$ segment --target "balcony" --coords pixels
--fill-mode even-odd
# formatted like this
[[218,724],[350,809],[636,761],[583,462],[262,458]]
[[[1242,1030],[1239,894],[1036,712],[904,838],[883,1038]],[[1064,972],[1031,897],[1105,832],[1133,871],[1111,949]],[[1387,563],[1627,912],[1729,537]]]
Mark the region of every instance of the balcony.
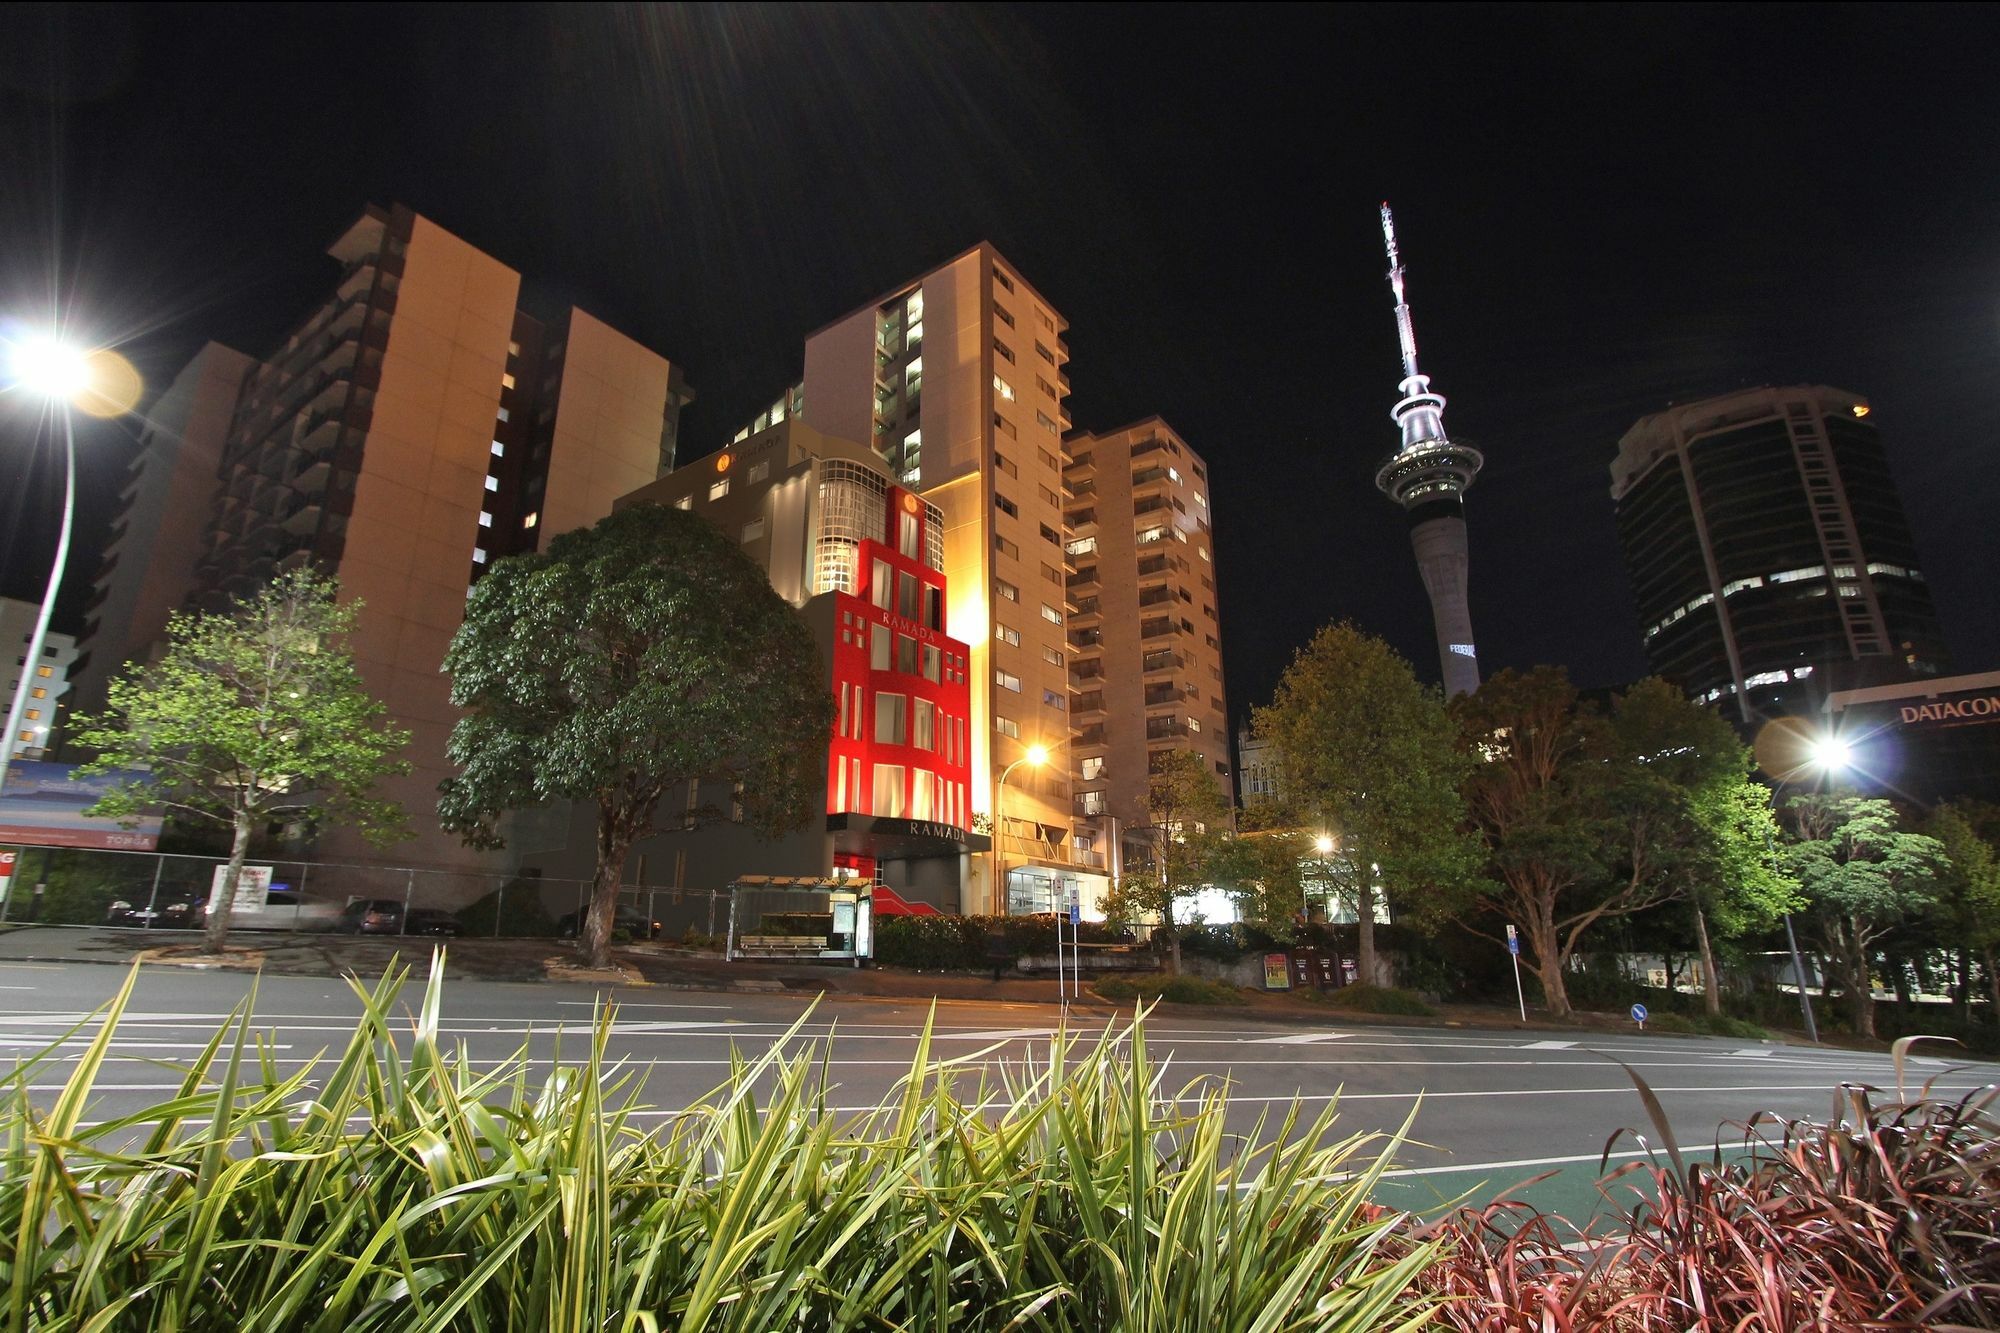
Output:
[[1064,519],[1065,525],[1074,536],[1085,536],[1096,531],[1097,523],[1097,512],[1094,506],[1066,512]]
[[1072,698],[1070,711],[1073,718],[1102,714],[1108,712],[1101,690],[1094,689],[1075,694]]
[[1145,654],[1142,660],[1142,674],[1149,675],[1165,671],[1175,671],[1181,668],[1183,661],[1180,655],[1170,650],[1156,650]]
[[1165,604],[1173,600],[1172,589],[1165,585],[1156,585],[1142,590],[1137,599],[1138,606],[1144,607]]
[[1084,683],[1103,679],[1107,673],[1101,657],[1088,660],[1073,662],[1070,668],[1070,678],[1073,686],[1079,686]]
[[1070,611],[1072,623],[1079,619],[1099,617],[1101,613],[1101,606],[1099,597],[1095,595],[1069,597]]
[[1157,619],[1142,622],[1140,629],[1141,638],[1147,640],[1173,636],[1177,631],[1174,622],[1168,619]]
[[1073,747],[1093,747],[1107,744],[1104,724],[1098,723],[1076,728],[1072,738]]
[[1094,588],[1100,586],[1099,566],[1092,564],[1066,576],[1064,581],[1066,590],[1073,591],[1088,588]]
[[1177,683],[1169,681],[1148,684],[1144,693],[1144,705],[1149,706],[1160,706],[1177,705],[1185,695],[1182,689]]
[[1082,629],[1072,628],[1067,636],[1071,649],[1081,651],[1095,648],[1102,644],[1102,628],[1091,627]]
[[316,530],[319,524],[322,506],[322,497],[316,494],[298,495],[284,510],[281,525],[285,531],[296,536],[308,536]]

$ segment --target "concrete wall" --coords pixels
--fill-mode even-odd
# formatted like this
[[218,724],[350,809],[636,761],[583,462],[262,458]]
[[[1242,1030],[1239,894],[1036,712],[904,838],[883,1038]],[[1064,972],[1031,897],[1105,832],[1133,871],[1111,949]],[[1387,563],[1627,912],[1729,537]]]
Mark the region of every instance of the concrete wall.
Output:
[[588,527],[611,512],[613,501],[658,477],[663,424],[669,409],[670,362],[577,308],[570,317],[544,498],[539,518],[545,550],[547,539],[571,529]]

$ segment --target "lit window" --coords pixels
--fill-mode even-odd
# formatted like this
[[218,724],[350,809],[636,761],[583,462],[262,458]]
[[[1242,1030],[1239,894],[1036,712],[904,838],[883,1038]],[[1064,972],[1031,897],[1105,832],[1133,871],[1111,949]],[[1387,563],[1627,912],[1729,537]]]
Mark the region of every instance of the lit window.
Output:
[[693,501],[691,496],[682,496],[675,501],[673,507],[684,511],[691,510]]
[[741,534],[741,542],[747,543],[761,539],[764,535],[765,523],[762,517],[748,522],[743,526]]
[[516,386],[516,381],[515,376],[510,373],[502,373],[501,382],[504,390],[513,390]]
[[46,698],[47,692],[45,688],[41,687],[34,687],[31,691],[31,697],[35,699],[41,699]]
[[1010,718],[996,714],[994,719],[996,732],[1017,739],[1021,736],[1018,723]]
[[19,733],[19,740],[23,742],[33,742],[36,736],[36,732],[32,730],[24,730]]
[[492,514],[488,512],[482,511],[479,515],[479,526],[483,528],[490,528],[492,524]]
[[1043,693],[1043,701],[1046,706],[1059,710],[1066,710],[1066,697],[1060,692],[1044,688]]
[[1052,434],[1060,434],[1060,429],[1058,424],[1044,413],[1038,410],[1036,414],[1038,424]]
[[1040,608],[1042,617],[1053,624],[1059,625],[1063,624],[1063,617],[1061,612],[1047,604],[1043,603]]
[[1006,600],[1018,603],[1020,599],[1020,595],[1018,587],[1003,579],[995,579],[994,588],[996,595]]
[[1104,773],[1105,757],[1101,756],[1084,757],[1080,762],[1080,778],[1085,781],[1094,781],[1102,778]]
[[1010,401],[1015,399],[1015,391],[1009,382],[996,373],[993,377],[993,386],[1003,399]]
[[899,765],[874,765],[874,795],[872,813],[879,817],[904,818],[904,799],[905,795],[904,768]]
[[1196,718],[1191,716],[1187,719],[1188,729],[1191,733],[1197,733],[1201,731],[1201,722]]
[[712,502],[720,500],[729,493],[730,485],[729,479],[725,478],[711,484],[708,491],[708,500]]
[[1014,646],[1020,646],[1020,637],[1018,631],[996,620],[994,629],[996,639]]
[[871,669],[885,671],[890,669],[891,657],[891,634],[885,626],[878,624],[871,626],[870,646],[871,652]]
[[904,744],[906,740],[906,697],[900,694],[877,693],[874,697],[875,742],[882,744]]
[[534,511],[525,516],[522,525],[524,530],[534,528],[538,525],[539,517],[538,511]]
[[1044,646],[1043,651],[1044,659],[1054,665],[1059,667],[1064,665],[1064,654],[1059,650]]
[[473,561],[475,564],[482,565],[486,563],[488,558],[488,554],[486,550],[482,548],[475,548],[473,555]]
[[517,341],[510,340],[508,347],[508,352],[509,356],[519,356],[521,352],[521,344]]
[[756,464],[751,468],[747,479],[749,483],[753,484],[763,481],[768,477],[770,469],[769,459]]
[[498,478],[491,475],[487,475],[484,480],[484,487],[487,492],[497,492],[499,485]]
[[25,719],[29,721],[38,721],[41,715],[40,710],[31,708],[26,710],[24,714]]
[[497,410],[497,420],[502,423],[508,422],[511,418],[511,414],[508,408],[502,407]]
[[930,751],[935,750],[935,704],[929,700],[917,699],[913,701],[911,744],[920,749]]
[[496,439],[491,442],[490,449],[491,456],[496,457],[503,457],[505,453],[505,448],[504,444]]
[[997,667],[994,672],[994,680],[995,684],[1012,692],[1020,693],[1022,687],[1021,681],[1018,676]]
[[42,665],[37,667],[37,676],[40,678],[50,678],[53,674],[52,668],[46,665]]
[[1726,585],[1721,592],[1725,598],[1743,589],[1762,587],[1764,581],[1761,576],[1752,576],[1736,580]]

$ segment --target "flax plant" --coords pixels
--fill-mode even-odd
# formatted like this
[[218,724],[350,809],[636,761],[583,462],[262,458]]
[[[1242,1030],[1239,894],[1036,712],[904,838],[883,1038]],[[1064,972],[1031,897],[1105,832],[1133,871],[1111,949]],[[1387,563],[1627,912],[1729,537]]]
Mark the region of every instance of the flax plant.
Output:
[[849,1116],[831,1110],[828,1044],[791,1032],[760,1055],[735,1054],[719,1086],[663,1120],[639,1117],[643,1086],[612,1059],[613,1012],[603,1009],[580,1060],[531,1061],[526,1048],[484,1070],[441,1039],[442,967],[438,958],[406,1024],[396,1017],[406,969],[356,989],[363,1012],[348,1043],[287,1074],[257,1035],[253,993],[189,1064],[173,1097],[136,1113],[87,1121],[136,973],[105,1009],[64,1083],[51,1089],[56,1047],[17,1065],[0,1119],[0,1257],[6,1330],[534,1330],[538,1332],[859,1329],[1291,1331],[1411,1328],[1429,1319],[1434,1301],[1411,1290],[1433,1247],[1390,1238],[1403,1219],[1367,1208],[1366,1195],[1396,1139],[1334,1138],[1332,1109],[1308,1119],[1296,1105],[1239,1138],[1225,1130],[1226,1087],[1203,1081],[1172,1089],[1146,1049],[1143,1016],[1088,1040],[1060,1033],[1027,1064],[988,1074],[987,1054],[937,1059],[926,1024],[908,1073],[879,1105]]

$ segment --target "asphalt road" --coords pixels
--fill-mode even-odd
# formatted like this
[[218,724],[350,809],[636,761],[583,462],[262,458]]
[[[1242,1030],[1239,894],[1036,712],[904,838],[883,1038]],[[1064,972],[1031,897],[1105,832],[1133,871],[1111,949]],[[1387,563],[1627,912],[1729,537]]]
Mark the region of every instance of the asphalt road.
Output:
[[[1169,1064],[1168,1087],[1196,1079],[1225,1080],[1231,1125],[1246,1131],[1264,1109],[1298,1098],[1313,1112],[1337,1096],[1340,1132],[1395,1131],[1416,1106],[1415,1139],[1397,1156],[1398,1199],[1410,1206],[1507,1187],[1545,1170],[1564,1172],[1535,1196],[1575,1217],[1595,1209],[1598,1156],[1616,1130],[1647,1125],[1641,1102],[1611,1056],[1638,1071],[1655,1089],[1685,1148],[1741,1138],[1718,1128],[1762,1110],[1823,1118],[1843,1080],[1894,1088],[1889,1056],[1696,1038],[1261,1023],[1235,1014],[1155,1013],[1145,1032],[1151,1053]],[[725,1079],[732,1046],[750,1054],[768,1049],[810,1006],[796,994],[742,995],[631,988],[601,992],[619,1004],[609,1054],[645,1076],[646,1114],[661,1119]],[[245,974],[146,967],[85,1115],[89,1121],[132,1113],[178,1087],[171,1064],[192,1059],[253,983]],[[535,1063],[579,1056],[601,993],[591,986],[460,981],[446,985],[443,1034],[477,1061],[504,1060],[526,1043]],[[845,998],[821,1001],[801,1035],[832,1042],[831,1101],[840,1110],[871,1106],[907,1071],[928,1005],[904,1001]],[[92,964],[0,963],[0,1069],[45,1047],[107,1000],[125,976],[122,969]],[[346,1040],[361,1006],[338,980],[268,976],[257,983],[256,1023],[286,1073]],[[937,1007],[937,1054],[963,1057],[995,1047],[973,1064],[1022,1063],[1054,1030],[1053,1007],[946,1001]],[[2000,1078],[2000,1066],[1924,1057],[1912,1065],[1915,1080],[1936,1077],[1938,1092],[1957,1094]],[[85,1029],[32,1082],[38,1104],[48,1105],[92,1029]],[[1079,1027],[1099,1029],[1108,1021],[1102,1010],[1075,1019]],[[1629,1139],[1616,1147],[1629,1158],[1638,1148]],[[413,1007],[421,995],[414,985],[402,998]]]

